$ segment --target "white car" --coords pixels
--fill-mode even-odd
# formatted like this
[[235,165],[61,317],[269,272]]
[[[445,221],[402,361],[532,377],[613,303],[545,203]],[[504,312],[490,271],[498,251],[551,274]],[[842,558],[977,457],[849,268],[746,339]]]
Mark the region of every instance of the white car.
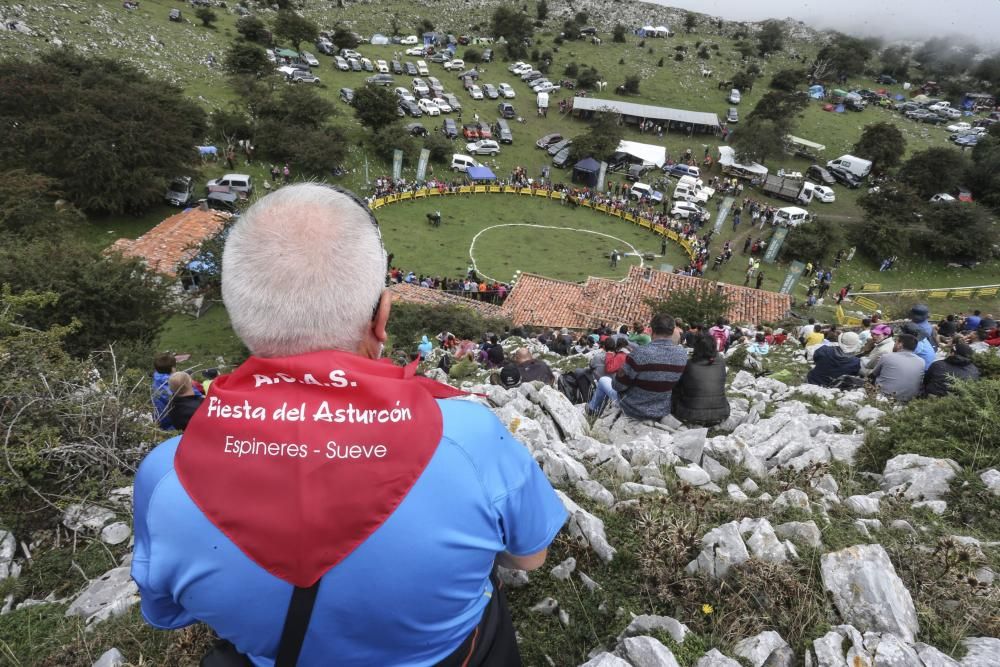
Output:
[[960,132],[966,132],[972,129],[971,123],[966,122],[960,122],[953,124],[946,127],[946,130],[953,133]]
[[416,66],[419,74],[425,76],[429,74],[429,70],[427,64],[424,60],[416,60]]
[[502,97],[509,99],[516,97],[516,93],[514,89],[507,83],[502,83],[498,85],[498,90]]
[[426,83],[422,79],[418,78],[414,78],[412,82],[412,89],[416,94],[421,95],[429,94],[430,90]]
[[526,63],[521,61],[517,61],[509,66],[507,68],[509,72],[513,73],[519,68],[523,67]]
[[346,59],[338,55],[339,56],[335,56],[335,64],[338,70],[344,71],[348,71],[350,68],[350,66]]
[[495,156],[499,153],[500,149],[499,145],[495,140],[485,139],[467,144],[467,152],[474,155],[486,155]]
[[519,76],[532,70],[533,66],[527,63],[522,63],[510,71],[514,74]]
[[408,99],[413,100],[415,99],[411,91],[404,87],[395,87],[394,91],[398,98],[403,99]]
[[425,51],[424,47],[414,47],[406,50],[405,53],[406,55],[415,56],[425,56]]
[[440,97],[435,97],[432,101],[438,108],[442,113],[449,113],[453,111],[451,105],[444,99]]
[[277,61],[276,55],[273,49],[266,49],[266,55],[268,60],[272,63],[276,63]]
[[532,87],[534,92],[539,93],[546,93],[558,91],[561,87],[559,85],[548,82],[543,83]]
[[455,59],[447,61],[442,65],[447,71],[464,70],[466,66],[463,59]]
[[710,214],[702,207],[690,202],[679,201],[675,201],[670,213],[670,215],[677,218],[686,219],[692,216],[700,214],[705,221],[709,220]]
[[473,100],[482,100],[484,96],[481,88],[477,85],[471,85],[468,91]]
[[320,63],[316,57],[312,54],[308,52],[302,51],[300,54],[301,59],[305,61],[310,67],[319,67]]
[[829,187],[821,185],[816,185],[813,189],[813,197],[823,203],[834,203],[836,199],[833,189]]
[[389,73],[390,71],[387,61],[382,59],[378,59],[375,64],[377,71],[380,73]]
[[411,35],[406,37],[405,37],[400,40],[400,44],[405,45],[415,45],[419,43],[419,38],[415,35]]
[[429,116],[437,116],[441,114],[440,108],[429,99],[421,99],[416,103],[422,112]]

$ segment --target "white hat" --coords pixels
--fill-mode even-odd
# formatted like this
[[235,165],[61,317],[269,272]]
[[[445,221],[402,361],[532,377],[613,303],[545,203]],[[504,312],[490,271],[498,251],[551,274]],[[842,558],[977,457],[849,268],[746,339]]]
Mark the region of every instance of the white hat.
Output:
[[860,338],[856,332],[848,331],[841,334],[838,339],[838,343],[841,348],[846,354],[851,355],[857,354],[861,348],[861,343]]

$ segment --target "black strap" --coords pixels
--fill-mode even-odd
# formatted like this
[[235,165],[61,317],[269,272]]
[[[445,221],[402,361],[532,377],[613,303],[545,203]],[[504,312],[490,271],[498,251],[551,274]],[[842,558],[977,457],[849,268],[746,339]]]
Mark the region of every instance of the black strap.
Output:
[[290,600],[275,662],[275,667],[295,667],[298,661],[312,613],[321,579],[308,588],[295,587]]

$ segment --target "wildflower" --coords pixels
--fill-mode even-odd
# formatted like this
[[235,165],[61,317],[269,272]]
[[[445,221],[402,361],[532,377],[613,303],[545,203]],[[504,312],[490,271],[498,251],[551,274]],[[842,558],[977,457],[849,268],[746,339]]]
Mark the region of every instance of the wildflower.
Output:
[[708,615],[712,614],[714,612],[714,608],[709,604],[708,605],[707,603],[702,605],[702,610],[703,614]]

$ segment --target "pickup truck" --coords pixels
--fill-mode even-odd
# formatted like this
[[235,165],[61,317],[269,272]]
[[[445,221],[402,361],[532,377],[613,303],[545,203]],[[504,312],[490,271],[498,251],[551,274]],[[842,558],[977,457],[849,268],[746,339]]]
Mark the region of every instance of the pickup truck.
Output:
[[803,182],[800,180],[783,177],[775,175],[768,175],[765,180],[762,189],[764,193],[780,199],[791,201],[797,201],[800,194],[803,188]]

